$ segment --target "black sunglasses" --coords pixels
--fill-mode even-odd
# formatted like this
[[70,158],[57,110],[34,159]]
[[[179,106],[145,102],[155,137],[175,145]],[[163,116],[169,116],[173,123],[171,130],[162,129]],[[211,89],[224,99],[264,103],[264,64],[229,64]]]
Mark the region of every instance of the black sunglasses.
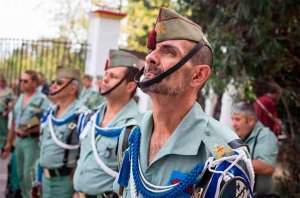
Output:
[[52,83],[53,85],[55,83],[60,86],[64,84],[64,82],[60,79],[55,79],[57,80],[53,80]]
[[19,81],[20,83],[24,82],[25,84],[29,82],[28,80],[24,79],[20,79]]

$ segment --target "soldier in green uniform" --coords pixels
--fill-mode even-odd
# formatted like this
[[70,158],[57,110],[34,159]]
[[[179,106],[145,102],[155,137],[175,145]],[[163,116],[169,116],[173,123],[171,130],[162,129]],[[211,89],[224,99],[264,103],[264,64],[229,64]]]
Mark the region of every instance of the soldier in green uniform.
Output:
[[37,72],[30,70],[24,72],[21,76],[20,81],[20,87],[23,92],[18,98],[14,106],[13,113],[13,118],[11,127],[8,135],[7,142],[5,146],[3,156],[6,157],[9,153],[15,140],[16,155],[17,165],[17,170],[20,182],[21,189],[23,198],[29,198],[29,192],[32,186],[30,172],[30,170],[34,165],[39,155],[39,147],[38,143],[40,119],[45,112],[49,106],[50,102],[45,95],[38,91],[37,92],[38,81]]
[[[146,57],[145,67],[140,70],[135,79],[139,87],[150,96],[153,107],[153,111],[146,112],[137,126],[133,128],[129,138],[129,148],[125,151],[118,182],[121,186],[119,193],[124,197],[217,197],[224,195],[241,193],[246,195],[250,194],[254,179],[251,170],[251,163],[247,162],[248,153],[245,147],[239,147],[239,139],[233,131],[205,114],[200,106],[196,101],[197,94],[205,84],[211,73],[211,68],[213,60],[212,51],[209,43],[204,35],[200,26],[173,11],[166,8],[161,8],[156,22],[155,29],[150,32],[148,43],[149,53]],[[239,169],[236,164],[247,165],[239,179],[228,172],[237,173]],[[120,138],[119,148],[124,147],[124,139]],[[224,189],[228,185],[233,188]],[[233,166],[228,166],[231,162]],[[238,186],[236,183],[243,184]],[[207,176],[202,178],[203,174]]]
[[250,153],[254,170],[256,177],[255,187],[254,191],[255,197],[262,197],[272,193],[272,175],[274,172],[275,167],[278,153],[278,142],[276,137],[272,131],[261,123],[257,118],[255,110],[251,103],[244,102],[240,102],[233,105],[231,114],[232,124],[237,134],[250,148]]
[[104,99],[102,95],[92,87],[92,76],[85,74],[82,81],[83,87],[79,97],[80,101],[87,107],[92,110],[96,108],[98,106],[103,102],[104,102]]
[[101,94],[105,97],[106,103],[103,104],[95,111],[86,125],[80,136],[81,144],[80,156],[74,177],[74,186],[78,196],[81,198],[113,197],[118,196],[113,193],[113,183],[118,173],[118,161],[116,155],[116,148],[119,135],[123,129],[127,126],[136,124],[135,118],[138,113],[138,108],[136,103],[133,99],[133,96],[137,87],[134,81],[134,77],[138,70],[136,67],[138,63],[138,59],[130,53],[116,50],[110,50],[108,63],[101,87]]
[[14,96],[12,89],[10,89],[7,85],[6,80],[3,75],[0,75],[0,148],[3,148],[5,143],[6,143],[7,133],[8,135],[8,115],[10,111],[11,110],[10,105],[13,100]]
[[42,119],[40,141],[41,145],[40,160],[40,164],[43,168],[42,189],[42,198],[52,198],[56,197],[63,198],[71,198],[74,193],[72,181],[72,174],[74,171],[79,153],[79,140],[78,133],[81,127],[80,123],[86,113],[88,113],[88,109],[77,99],[80,90],[80,86],[79,82],[80,76],[79,70],[65,67],[57,70],[57,77],[56,79],[50,88],[49,94],[57,102],[50,109]]

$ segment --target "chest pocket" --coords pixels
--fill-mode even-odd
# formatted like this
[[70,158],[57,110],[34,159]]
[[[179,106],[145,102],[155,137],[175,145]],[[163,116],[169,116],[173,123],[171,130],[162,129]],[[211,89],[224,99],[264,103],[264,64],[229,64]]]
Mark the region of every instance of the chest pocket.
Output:
[[39,102],[38,103],[34,103],[30,104],[30,106],[28,107],[31,114],[31,116],[35,116],[39,118],[39,119],[42,118],[43,114],[42,108],[41,107],[44,100],[44,98],[41,98]]
[[116,158],[116,153],[117,139],[113,138],[105,137],[104,136],[98,137],[96,135],[96,146],[99,157],[100,156],[106,159],[112,159]]

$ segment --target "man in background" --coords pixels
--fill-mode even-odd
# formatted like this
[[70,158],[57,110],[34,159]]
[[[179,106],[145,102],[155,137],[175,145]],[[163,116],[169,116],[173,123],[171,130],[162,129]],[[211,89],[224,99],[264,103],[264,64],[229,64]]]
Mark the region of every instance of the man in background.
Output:
[[29,193],[32,187],[31,176],[31,170],[37,160],[39,156],[39,145],[38,141],[40,126],[40,119],[49,107],[50,102],[46,96],[39,91],[37,91],[38,83],[38,76],[36,72],[31,70],[27,70],[21,75],[20,82],[20,88],[23,93],[19,96],[14,106],[12,123],[9,132],[7,140],[2,157],[5,158],[8,156],[13,146],[15,140],[16,155],[17,165],[17,170],[20,181],[20,185],[23,198],[29,198]]
[[82,90],[79,97],[80,101],[87,107],[92,110],[96,108],[98,106],[103,102],[104,102],[104,99],[101,94],[92,87],[92,83],[93,77],[89,75],[85,74],[82,80],[83,89]]
[[240,102],[233,105],[231,114],[232,124],[238,136],[249,146],[252,163],[256,177],[255,188],[255,197],[264,196],[272,192],[272,176],[273,175],[278,153],[278,142],[276,137],[272,131],[268,128],[263,125],[257,118],[254,107],[250,103],[244,102]]

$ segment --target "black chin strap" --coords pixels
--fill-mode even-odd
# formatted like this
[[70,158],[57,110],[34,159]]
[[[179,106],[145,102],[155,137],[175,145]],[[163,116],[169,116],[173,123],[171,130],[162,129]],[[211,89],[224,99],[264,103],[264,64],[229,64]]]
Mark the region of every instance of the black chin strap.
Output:
[[138,87],[143,88],[148,87],[156,83],[158,83],[162,81],[165,78],[177,70],[182,66],[204,46],[205,45],[201,42],[199,42],[192,50],[175,65],[166,71],[159,75],[149,80],[144,81],[140,81],[141,76],[144,74],[144,67],[136,74],[134,79],[138,86]]
[[70,79],[70,81],[69,81],[63,86],[58,90],[52,93],[49,93],[50,96],[53,96],[59,93],[69,85],[74,79],[72,79],[74,78]]
[[110,89],[104,92],[100,92],[101,95],[104,96],[108,94],[117,88],[126,78],[127,74],[117,83],[117,84]]

